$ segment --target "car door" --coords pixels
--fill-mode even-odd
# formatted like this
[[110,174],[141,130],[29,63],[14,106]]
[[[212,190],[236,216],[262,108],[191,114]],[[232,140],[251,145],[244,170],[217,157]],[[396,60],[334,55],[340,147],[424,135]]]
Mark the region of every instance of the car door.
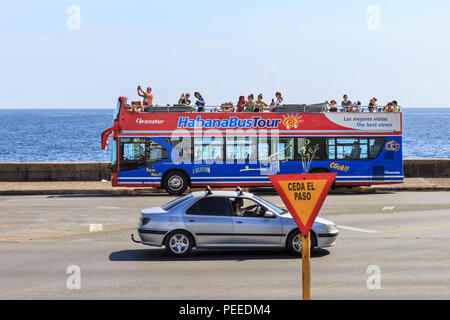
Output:
[[[282,225],[281,220],[277,215],[273,214],[272,217],[265,217],[263,212],[270,212],[266,207],[251,199],[247,198],[232,198],[231,201],[233,205],[233,221],[234,231],[233,242],[235,245],[250,246],[254,245],[257,246],[281,246],[282,230]],[[245,212],[236,210],[235,199],[242,199],[243,203],[242,208],[252,208]]]
[[186,209],[183,217],[184,222],[188,229],[194,233],[197,239],[197,247],[208,246],[224,246],[232,244],[233,234],[232,209],[228,197],[205,196]]

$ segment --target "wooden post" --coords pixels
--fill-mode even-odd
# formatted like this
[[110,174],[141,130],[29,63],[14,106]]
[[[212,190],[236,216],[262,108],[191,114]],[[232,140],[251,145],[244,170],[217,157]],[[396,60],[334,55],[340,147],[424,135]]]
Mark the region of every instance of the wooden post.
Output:
[[306,236],[302,235],[302,284],[303,300],[309,300],[311,299],[310,290],[310,234],[309,232]]

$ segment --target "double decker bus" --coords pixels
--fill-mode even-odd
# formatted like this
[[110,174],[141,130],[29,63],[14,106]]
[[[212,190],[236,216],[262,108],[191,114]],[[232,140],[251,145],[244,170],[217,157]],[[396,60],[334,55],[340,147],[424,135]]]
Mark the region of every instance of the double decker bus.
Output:
[[107,149],[109,139],[112,140],[111,153],[112,185],[126,187],[161,187],[171,194],[182,194],[189,187],[214,186],[218,187],[241,186],[272,186],[268,174],[337,172],[335,186],[363,186],[403,182],[402,135],[402,113],[328,112],[304,106],[277,109],[273,112],[252,113],[238,112],[195,112],[187,107],[152,107],[150,112],[137,113],[130,111],[125,97],[119,97],[114,117],[114,125],[102,133],[102,148]]

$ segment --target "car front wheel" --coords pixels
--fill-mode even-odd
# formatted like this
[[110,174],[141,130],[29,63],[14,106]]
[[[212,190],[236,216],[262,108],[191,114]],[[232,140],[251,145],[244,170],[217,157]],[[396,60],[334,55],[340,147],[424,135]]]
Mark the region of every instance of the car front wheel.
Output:
[[167,251],[170,255],[179,257],[188,255],[192,249],[193,245],[193,240],[191,236],[187,232],[181,231],[177,231],[167,236],[165,243],[165,247]]

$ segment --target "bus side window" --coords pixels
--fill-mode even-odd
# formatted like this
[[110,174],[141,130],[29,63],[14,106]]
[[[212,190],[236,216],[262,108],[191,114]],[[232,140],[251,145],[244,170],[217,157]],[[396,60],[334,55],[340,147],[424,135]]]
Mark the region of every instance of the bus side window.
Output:
[[360,138],[336,138],[336,148],[337,160],[368,160],[368,139],[366,138],[358,139]]
[[333,138],[327,138],[326,142],[326,152],[328,160],[335,160],[336,158],[336,150],[335,139]]
[[226,137],[226,154],[227,152],[226,158],[227,162],[231,161],[232,162],[237,161],[237,163],[257,163],[257,137],[237,137],[233,138]]
[[183,163],[190,164],[192,160],[191,158],[192,152],[192,138],[190,137],[173,137],[169,138],[165,138],[165,140],[173,146],[173,148],[171,158],[174,163]]
[[[324,138],[320,137],[309,137],[307,138],[297,138],[297,159],[300,160],[305,161],[305,160],[309,161],[328,160],[327,156],[328,154],[326,149],[325,151],[325,142]],[[334,139],[331,139],[333,143],[334,143]],[[333,153],[334,151],[334,144],[333,146]]]
[[218,164],[223,163],[223,137],[203,137],[198,138],[194,138],[194,162],[200,162],[204,161],[209,164],[216,163]]
[[150,139],[149,138],[147,150],[148,148],[148,153],[146,157],[146,160],[152,163],[154,163],[159,162],[168,158],[168,151],[165,149],[160,145],[154,141]]
[[373,159],[377,158],[381,152],[382,149],[385,144],[385,138],[383,137],[379,137],[381,138],[371,138],[370,141],[369,145],[370,153],[370,158]]
[[294,138],[279,138],[277,144],[277,139],[272,139],[272,155],[276,154],[277,152],[279,155],[279,159],[282,160],[294,160]]

